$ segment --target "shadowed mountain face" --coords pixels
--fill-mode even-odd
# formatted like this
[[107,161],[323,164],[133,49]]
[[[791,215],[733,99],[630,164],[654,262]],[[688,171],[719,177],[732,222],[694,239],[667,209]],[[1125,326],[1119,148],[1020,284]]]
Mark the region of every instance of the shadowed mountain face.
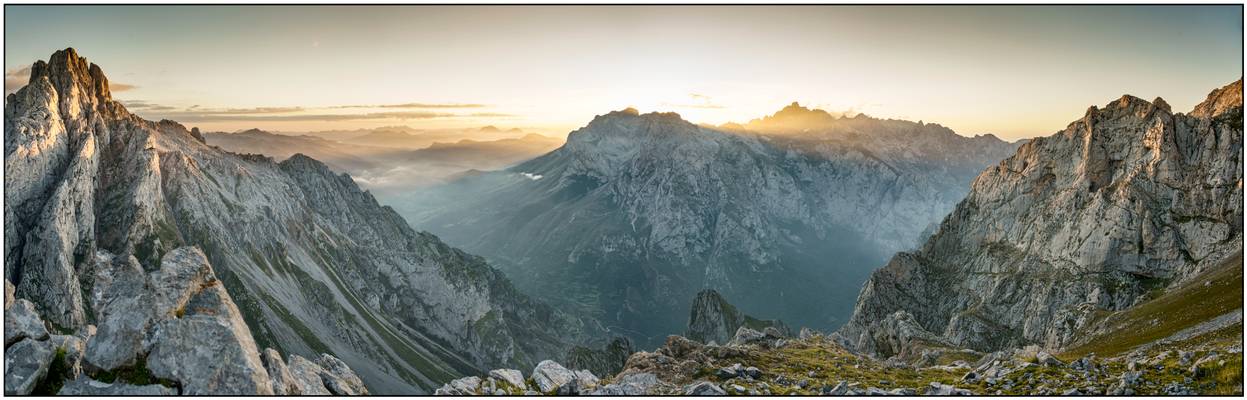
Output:
[[[841,332],[861,350],[885,356],[915,354],[921,346],[961,347],[989,351],[1034,344],[1056,349],[1084,340],[1102,316],[1133,307],[1156,293],[1183,286],[1189,278],[1222,264],[1237,253],[1241,270],[1243,204],[1242,169],[1242,80],[1214,91],[1190,113],[1173,113],[1163,100],[1147,101],[1127,95],[1100,108],[1090,107],[1085,116],[1054,135],[1033,140],[974,180],[970,193],[944,221],[938,232],[916,251],[898,254],[883,268],[875,272],[863,288],[851,321]],[[1150,325],[1169,324],[1172,317],[1153,316]]]
[[[714,288],[733,299],[743,312],[780,318],[795,325],[833,329],[842,324],[867,273],[894,252],[910,248],[963,196],[973,175],[1012,152],[1015,146],[991,137],[965,138],[937,125],[865,118],[824,119],[797,134],[757,124],[726,130],[695,126],[672,114],[644,114],[626,110],[599,116],[585,127],[571,133],[564,147],[501,172],[480,174],[406,196],[392,203],[413,224],[488,258],[506,272],[526,292],[606,321],[611,328],[646,347],[685,327],[690,299],[703,288]],[[774,118],[816,111],[795,107]]]
[[253,129],[235,133],[210,132],[203,135],[207,143],[235,153],[259,153],[282,161],[296,154],[302,154],[323,162],[335,171],[349,173],[356,182],[384,199],[393,194],[429,185],[446,182],[468,171],[501,169],[536,157],[557,148],[563,142],[558,139],[535,134],[528,134],[521,137],[490,140],[463,139],[453,142],[435,142],[424,148],[370,146],[326,139],[319,136],[276,134]]
[[358,372],[373,393],[417,393],[428,391],[451,378],[489,366],[525,367],[565,353],[585,329],[581,322],[519,294],[503,276],[480,258],[450,247],[431,234],[414,231],[392,210],[381,205],[347,176],[334,173],[319,161],[297,154],[279,163],[265,156],[234,154],[204,143],[201,135],[172,121],[151,122],[135,116],[111,98],[103,71],[68,48],[33,66],[29,84],[7,98],[5,110],[5,273],[16,286],[17,296],[31,300],[54,327],[81,331],[98,319],[86,300],[97,260],[131,256],[151,274],[166,253],[183,246],[199,246],[242,314],[259,348],[270,347],[311,358],[320,353],[332,353]]

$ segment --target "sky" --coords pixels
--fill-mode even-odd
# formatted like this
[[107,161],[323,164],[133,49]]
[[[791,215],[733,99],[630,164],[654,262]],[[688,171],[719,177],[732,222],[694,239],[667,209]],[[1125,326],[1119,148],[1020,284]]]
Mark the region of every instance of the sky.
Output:
[[1127,93],[1147,99],[1162,97],[1176,110],[1189,110],[1212,90],[1242,77],[1243,9],[1236,6],[297,6],[4,6],[6,93],[22,86],[30,64],[68,46],[101,67],[113,83],[114,96],[147,119],[168,118],[207,130],[309,131],[403,125],[421,128],[451,128],[489,125],[526,128],[560,136],[609,111],[632,107],[643,111],[673,111],[696,123],[743,122],[775,112],[792,101],[827,110],[938,123],[967,136],[989,133],[1008,139],[1050,135],[1082,116],[1089,105],[1103,105]]

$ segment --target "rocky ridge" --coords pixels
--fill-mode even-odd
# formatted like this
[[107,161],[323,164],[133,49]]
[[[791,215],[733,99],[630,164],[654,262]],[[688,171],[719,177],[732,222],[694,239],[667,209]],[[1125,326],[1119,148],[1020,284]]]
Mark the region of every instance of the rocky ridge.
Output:
[[745,314],[739,311],[716,291],[712,289],[707,289],[698,293],[692,303],[686,336],[690,339],[705,343],[727,343],[740,328],[744,327],[757,331],[761,331],[770,328],[776,329],[777,333],[784,336],[791,336],[791,330],[780,320],[761,320]]
[[856,350],[885,357],[912,357],[926,347],[947,347],[991,351],[1035,344],[1054,350],[1067,347],[1093,326],[1099,313],[1120,311],[1142,303],[1149,292],[1170,290],[1240,252],[1242,247],[1242,80],[1212,92],[1191,114],[1173,113],[1161,98],[1150,102],[1127,95],[1101,108],[1095,106],[1061,132],[1025,143],[1015,154],[979,175],[965,198],[921,249],[899,254],[873,274],[861,291],[853,317],[840,332]]
[[[67,332],[84,337],[93,324],[112,347],[93,358],[103,368],[132,366],[130,353],[147,354],[147,368],[179,370],[179,364],[158,364],[151,356],[184,350],[170,340],[166,349],[132,341],[140,332],[172,335],[197,331],[199,317],[165,320],[169,307],[151,305],[188,301],[162,292],[139,298],[109,295],[149,285],[153,278],[185,283],[204,279],[202,273],[163,278],[162,263],[179,248],[196,246],[215,269],[214,297],[231,299],[246,326],[232,325],[220,332],[225,337],[307,357],[331,353],[353,368],[372,393],[422,393],[450,378],[489,365],[534,365],[538,360],[564,354],[589,326],[519,294],[500,273],[478,258],[446,245],[433,235],[412,230],[401,217],[356,186],[349,176],[336,174],[317,161],[297,154],[279,163],[262,156],[233,154],[205,144],[202,135],[173,121],[152,122],[136,117],[111,97],[103,71],[69,48],[33,65],[29,85],[8,96],[5,108],[5,275],[14,283],[17,296],[29,300],[55,332]],[[253,381],[266,372],[247,351],[240,355]],[[225,303],[202,296],[206,309],[221,315]],[[162,315],[128,312],[128,303],[146,311],[155,306]],[[186,381],[183,390],[214,390]],[[97,295],[117,299],[95,305]]]

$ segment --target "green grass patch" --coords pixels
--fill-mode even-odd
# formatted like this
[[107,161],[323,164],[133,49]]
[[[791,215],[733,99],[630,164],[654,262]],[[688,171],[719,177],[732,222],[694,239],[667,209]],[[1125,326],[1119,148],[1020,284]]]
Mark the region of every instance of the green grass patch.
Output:
[[1067,350],[1061,355],[1061,359],[1075,359],[1087,354],[1094,353],[1101,356],[1112,356],[1127,352],[1135,348],[1170,336],[1180,331],[1242,307],[1243,289],[1243,271],[1242,254],[1238,253],[1210,270],[1169,291],[1141,304],[1105,317],[1101,324],[1110,328],[1107,332],[1083,344]]
[[30,394],[39,396],[44,395],[56,395],[61,389],[65,381],[69,378],[70,370],[70,366],[66,358],[67,354],[65,347],[58,347],[46,373],[42,381],[40,381]]
[[146,357],[139,357],[133,366],[122,367],[109,371],[101,371],[90,377],[101,382],[110,383],[121,382],[136,385],[149,385],[156,384],[168,387],[177,387],[176,382],[167,379],[163,379],[153,376],[146,366]]

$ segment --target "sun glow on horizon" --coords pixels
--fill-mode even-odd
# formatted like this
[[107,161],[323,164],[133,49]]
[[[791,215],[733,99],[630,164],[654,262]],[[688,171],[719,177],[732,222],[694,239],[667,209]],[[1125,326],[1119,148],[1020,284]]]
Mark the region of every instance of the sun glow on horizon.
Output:
[[168,118],[202,129],[228,131],[255,128],[277,131],[309,131],[403,125],[426,128],[452,128],[491,125],[529,128],[558,137],[587,123],[593,116],[625,108],[678,113],[690,122],[715,125],[764,117],[793,102],[829,111],[938,123],[966,136],[990,133],[1008,139],[1047,135],[1065,127],[1091,105],[1101,105],[1126,93],[1143,98],[1163,97],[1176,110],[1189,110],[1211,90],[1242,76],[1242,6],[800,6],[631,6],[623,7],[541,6],[300,6],[278,7],[216,6],[13,6],[6,7],[6,92],[21,86],[23,69],[59,49],[73,47],[105,71],[117,88],[113,94],[144,118]]

